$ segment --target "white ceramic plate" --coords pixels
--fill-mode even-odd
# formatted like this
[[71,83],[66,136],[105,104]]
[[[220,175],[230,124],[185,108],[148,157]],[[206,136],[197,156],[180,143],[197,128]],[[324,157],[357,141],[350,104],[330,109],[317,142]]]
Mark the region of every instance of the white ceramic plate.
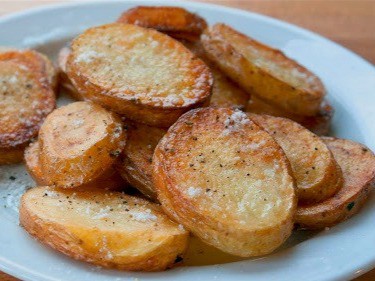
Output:
[[[4,271],[24,280],[78,280],[82,281],[121,280],[220,280],[346,280],[353,278],[375,267],[375,196],[371,197],[362,212],[351,219],[335,227],[320,233],[311,233],[301,232],[295,233],[282,249],[271,255],[261,258],[215,265],[197,266],[187,266],[159,273],[132,273],[100,269],[90,265],[72,260],[41,245],[28,236],[18,224],[17,204],[20,196],[31,182],[22,166],[15,165],[7,167],[0,167],[0,270]],[[259,40],[283,50],[286,54],[302,63],[321,77],[329,93],[329,98],[336,110],[333,126],[334,135],[359,141],[375,150],[375,128],[374,124],[375,108],[375,68],[356,55],[332,42],[308,31],[270,18],[238,10],[205,4],[165,1],[162,5],[179,5],[198,13],[207,19],[209,23],[224,22],[245,33]],[[0,45],[36,48],[51,56],[55,56],[58,49],[68,40],[88,27],[114,21],[124,9],[140,4],[157,5],[160,1],[154,3],[147,1],[109,2],[97,2],[73,3],[36,9],[13,15],[0,18]],[[190,254],[192,260],[201,254],[205,263],[221,263],[228,258],[219,258],[219,254],[211,249],[198,250],[194,247]],[[16,179],[10,180],[13,175]]]

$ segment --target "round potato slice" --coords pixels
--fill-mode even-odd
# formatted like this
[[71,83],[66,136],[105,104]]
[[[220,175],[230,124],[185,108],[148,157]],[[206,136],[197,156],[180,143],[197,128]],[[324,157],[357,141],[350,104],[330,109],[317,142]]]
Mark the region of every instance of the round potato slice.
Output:
[[[25,149],[25,156],[24,154],[26,169],[30,175],[38,185],[49,185],[53,184],[46,179],[41,167],[40,162],[39,155],[40,151],[39,142],[37,141],[30,144],[30,146]],[[128,185],[117,172],[114,168],[111,168],[98,178],[79,187],[81,189],[89,189],[94,187],[103,189],[108,190],[117,190],[124,189]]]
[[327,145],[332,152],[336,160],[342,169],[344,180],[343,187],[332,197],[322,202],[316,204],[304,205],[299,206],[297,212],[296,221],[301,227],[311,229],[318,229],[332,226],[340,222],[349,218],[358,212],[365,202],[374,185],[375,173],[375,156],[368,148],[360,144],[348,140],[324,137],[322,139]]
[[72,44],[72,52],[68,59],[67,66],[67,72],[74,85],[83,97],[96,102],[132,120],[153,126],[167,127],[174,123],[181,114],[193,108],[202,106],[209,102],[212,85],[212,76],[207,66],[179,42],[166,35],[153,30],[131,25],[117,23],[91,28],[75,39]]
[[30,51],[26,52],[9,51],[0,53],[0,151],[2,152],[0,156],[0,164],[5,164],[14,163],[22,161],[22,152],[30,140],[37,136],[40,127],[45,118],[55,107],[55,96],[48,82],[48,78],[40,61],[40,57],[35,53]]
[[177,39],[183,39],[191,41],[199,40],[200,35],[207,26],[207,24],[205,20],[199,16],[179,7],[159,6],[151,7],[153,6],[138,6],[124,12],[117,21],[117,22],[129,24],[133,24],[144,27],[155,29]]
[[117,166],[117,169],[126,181],[139,190],[145,195],[152,199],[156,199],[156,195],[152,180],[152,159],[155,147],[166,132],[166,130],[141,124],[129,124],[127,132],[128,136],[126,145],[122,153],[120,162]]
[[314,116],[307,116],[297,115],[286,111],[275,106],[269,104],[259,99],[255,96],[252,96],[248,103],[246,107],[246,111],[251,113],[272,115],[272,116],[288,118],[300,124],[319,136],[328,134],[330,130],[330,126],[334,113],[332,106],[325,99],[322,103],[319,112]]
[[245,257],[263,255],[271,252],[283,243],[291,233],[296,204],[293,179],[289,163],[283,151],[270,135],[249,119],[247,115],[239,110],[212,108],[192,110],[182,116],[168,131],[155,149],[153,161],[153,178],[159,201],[167,213],[205,242],[231,254]]
[[117,157],[121,152],[125,145],[125,135],[120,118],[115,114],[106,110],[100,106],[90,102],[76,102],[60,108],[51,113],[46,119],[40,130],[39,142],[40,146],[40,158],[41,168],[44,173],[45,178],[54,185],[58,187],[77,187],[96,179],[106,172],[114,163]]
[[83,100],[83,97],[73,85],[66,72],[66,66],[67,60],[71,52],[71,51],[70,47],[63,47],[59,52],[58,56],[59,78],[59,84],[61,89],[66,93],[76,100]]
[[319,202],[330,197],[334,194],[342,187],[343,181],[342,173],[340,168],[329,149],[320,138],[299,124],[288,119],[265,115],[249,114],[250,118],[264,128],[274,138],[284,151],[290,162],[293,171],[293,175],[296,181],[296,189],[299,202]]
[[286,110],[300,115],[313,116],[319,112],[319,108],[325,94],[325,89],[322,83],[318,77],[302,66],[295,61],[285,56],[281,51],[262,44],[222,23],[219,23],[206,29],[201,37],[202,42],[209,58],[215,62],[221,69],[225,73],[245,89],[249,94],[257,96],[261,99]]
[[117,192],[109,193],[102,190],[93,190],[78,191],[55,189],[48,187],[38,187],[30,190],[22,196],[20,207],[20,224],[33,236],[43,243],[75,259],[99,265],[104,267],[135,271],[152,271],[163,270],[170,266],[184,254],[188,240],[188,232],[167,218],[159,205],[134,197]]
[[20,54],[20,55],[24,54],[31,53],[35,56],[39,57],[39,63],[38,63],[41,70],[45,71],[45,72],[48,77],[48,81],[50,84],[53,90],[56,90],[58,85],[58,75],[57,70],[55,66],[51,60],[45,55],[41,53],[34,50],[20,50],[13,48],[4,46],[0,46],[0,53],[10,53],[15,52]]

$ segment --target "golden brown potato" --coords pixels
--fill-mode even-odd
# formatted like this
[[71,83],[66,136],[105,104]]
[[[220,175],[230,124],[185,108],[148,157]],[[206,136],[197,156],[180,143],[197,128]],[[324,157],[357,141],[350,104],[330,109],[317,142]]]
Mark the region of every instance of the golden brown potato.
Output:
[[293,113],[308,116],[315,116],[319,111],[320,106],[325,94],[325,89],[319,78],[302,66],[293,60],[285,56],[281,51],[271,48],[256,41],[224,24],[217,24],[206,29],[201,38],[204,47],[209,58],[215,62],[221,69],[225,73],[251,94],[255,95],[259,98]]
[[227,107],[241,109],[245,109],[249,99],[249,95],[227,78],[225,74],[216,67],[212,65],[210,68],[213,75],[214,81],[211,99],[210,102],[210,106],[215,107]]
[[148,28],[155,29],[177,39],[183,39],[191,41],[199,40],[200,35],[207,26],[207,24],[205,20],[199,16],[179,7],[159,6],[138,6],[124,12],[117,21],[118,23],[133,24]]
[[23,145],[19,145],[21,146],[18,146],[10,148],[0,148],[0,165],[12,164],[16,164],[17,163],[22,162],[25,146]]
[[73,85],[66,73],[66,65],[69,54],[70,55],[71,51],[70,47],[63,47],[59,52],[58,57],[59,77],[59,84],[61,89],[66,93],[76,100],[83,100],[83,97]]
[[55,189],[48,187],[37,187],[28,191],[22,196],[20,208],[20,223],[30,234],[41,242],[75,259],[88,262],[108,268],[136,271],[154,271],[163,270],[173,265],[174,261],[183,255],[187,246],[188,238],[188,232],[167,218],[159,205],[134,197],[117,192],[109,193],[102,190],[91,190],[79,191]]
[[55,110],[46,119],[40,130],[39,140],[40,150],[40,160],[41,168],[47,181],[58,187],[77,187],[97,179],[112,167],[117,157],[122,151],[125,145],[126,138],[121,119],[115,114],[106,110],[100,106],[90,102],[76,102]]
[[30,51],[5,51],[0,53],[0,164],[7,164],[21,162],[24,148],[26,147],[30,140],[37,136],[40,127],[45,118],[55,107],[55,97],[49,81],[44,62],[41,62],[41,58],[36,52]]
[[209,102],[212,85],[212,76],[207,66],[179,42],[157,31],[136,26],[117,23],[92,28],[88,30],[74,40],[72,44],[72,50],[67,63],[67,72],[74,85],[84,98],[98,103],[134,121],[158,127],[167,127],[174,123],[181,114],[193,108],[202,106]]
[[329,149],[321,139],[317,136],[297,123],[288,119],[266,115],[249,114],[250,118],[265,129],[276,141],[284,151],[290,162],[293,171],[293,175],[296,181],[296,190],[299,202],[319,202],[332,196],[343,186],[343,176],[340,168]]
[[342,170],[344,179],[343,187],[332,197],[322,202],[316,204],[304,205],[299,206],[297,212],[296,221],[301,227],[311,229],[318,229],[332,226],[340,222],[349,218],[358,212],[365,202],[370,192],[374,185],[375,171],[375,156],[368,148],[360,144],[348,140],[324,137],[323,140],[331,151]]
[[289,163],[283,151],[270,135],[249,119],[242,111],[225,108],[204,108],[191,111],[182,116],[168,131],[155,149],[153,161],[153,178],[158,197],[166,213],[172,217],[205,242],[231,254],[245,257],[263,255],[271,252],[283,243],[291,234],[296,204],[294,184]]
[[210,106],[215,107],[227,107],[234,108],[243,109],[247,106],[249,99],[249,95],[237,85],[226,76],[215,64],[208,59],[206,55],[202,45],[200,41],[193,42],[181,41],[186,47],[203,60],[210,69],[213,75],[214,82],[213,83],[212,94],[210,102]]
[[[25,165],[28,172],[37,184],[41,186],[46,185],[51,185],[52,183],[45,178],[44,173],[41,167],[40,162],[39,156],[40,150],[38,141],[29,144],[31,145],[25,149],[25,153],[24,157],[25,161]],[[94,187],[103,189],[108,190],[119,190],[124,189],[128,185],[117,172],[114,168],[111,168],[98,178],[79,187],[81,189],[89,189]]]
[[329,133],[331,121],[333,117],[334,111],[331,105],[326,100],[322,102],[319,112],[314,116],[305,116],[293,114],[279,108],[275,106],[269,104],[259,99],[255,96],[252,96],[248,103],[246,107],[246,111],[251,113],[272,115],[278,117],[284,117],[292,120],[300,124],[308,129],[314,133],[318,135],[326,135]]
[[33,55],[39,58],[39,62],[38,63],[48,77],[47,79],[51,86],[54,91],[58,90],[57,89],[58,83],[58,75],[57,70],[55,66],[51,60],[45,55],[41,53],[34,50],[20,50],[13,48],[4,46],[0,46],[0,53],[14,52],[22,54],[23,53],[33,53]]
[[126,145],[122,153],[117,169],[126,181],[139,190],[145,195],[153,200],[156,199],[156,195],[152,180],[152,158],[155,148],[159,141],[165,134],[167,130],[140,124],[129,124],[127,132],[128,137]]

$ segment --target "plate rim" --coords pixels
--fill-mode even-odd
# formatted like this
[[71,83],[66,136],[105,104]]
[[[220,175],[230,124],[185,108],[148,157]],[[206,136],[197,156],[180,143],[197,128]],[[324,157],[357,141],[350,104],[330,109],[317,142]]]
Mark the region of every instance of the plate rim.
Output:
[[[279,26],[281,28],[304,34],[315,40],[328,43],[336,48],[343,50],[349,55],[353,56],[360,64],[364,64],[375,70],[375,65],[353,51],[317,33],[291,23],[258,13],[237,8],[229,7],[217,4],[197,2],[192,2],[184,0],[180,0],[175,2],[151,0],[144,0],[139,3],[152,3],[156,6],[165,5],[178,6],[182,4],[188,7],[198,9],[202,7],[214,10],[218,9],[224,12],[236,13],[245,16],[250,16],[261,21],[272,23]],[[9,20],[16,20],[35,13],[43,12],[47,12],[50,10],[56,10],[69,7],[82,7],[90,5],[101,4],[105,3],[110,5],[114,3],[137,3],[137,0],[112,0],[108,1],[102,0],[91,0],[87,1],[55,3],[51,3],[36,7],[29,8],[21,11],[4,15],[0,17],[0,25]],[[332,279],[326,279],[322,278],[322,280],[345,280],[357,277],[375,268],[375,252],[373,258],[361,263],[360,270],[346,268],[346,270],[342,269],[340,273],[336,274]],[[38,278],[43,277],[39,274],[29,270],[19,271],[20,267],[19,265],[15,265],[5,260],[0,256],[0,270],[15,277],[25,280],[36,280],[32,278]],[[50,277],[48,280],[58,280]]]

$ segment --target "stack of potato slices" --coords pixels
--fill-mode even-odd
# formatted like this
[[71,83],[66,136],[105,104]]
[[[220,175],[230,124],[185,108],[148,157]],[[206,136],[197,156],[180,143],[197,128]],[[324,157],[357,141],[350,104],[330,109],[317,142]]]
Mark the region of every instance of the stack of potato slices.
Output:
[[[181,263],[189,243],[189,233],[223,252],[242,257],[260,256],[272,253],[289,238],[294,228],[324,229],[349,218],[360,210],[372,188],[375,176],[375,156],[368,148],[352,141],[330,137],[319,137],[328,133],[333,110],[325,98],[326,90],[317,76],[279,51],[263,44],[221,23],[210,26],[199,16],[177,7],[141,7],[126,10],[116,22],[87,29],[60,51],[58,59],[59,82],[53,64],[43,55],[31,50],[0,49],[0,93],[2,97],[0,118],[0,164],[16,163],[24,156],[26,168],[39,187],[32,188],[23,195],[20,207],[20,222],[26,231],[43,243],[75,259],[110,268],[139,271],[165,270]],[[55,88],[61,88],[77,101],[55,110]]]

